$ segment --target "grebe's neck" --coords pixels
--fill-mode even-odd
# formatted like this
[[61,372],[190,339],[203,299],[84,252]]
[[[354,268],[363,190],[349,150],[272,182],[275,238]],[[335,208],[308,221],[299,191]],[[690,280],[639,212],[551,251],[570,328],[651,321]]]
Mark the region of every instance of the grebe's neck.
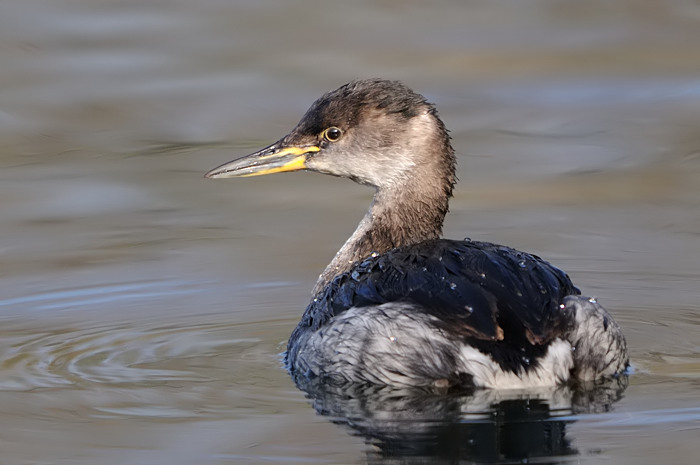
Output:
[[[454,162],[441,165],[416,167],[417,172],[426,171],[394,186],[377,189],[371,205],[355,231],[338,252],[320,276],[312,292],[314,296],[325,288],[335,276],[348,271],[358,262],[374,254],[381,254],[394,248],[417,243],[426,240],[439,238],[442,233],[442,228],[454,182]],[[444,173],[441,168],[446,168],[449,173]]]

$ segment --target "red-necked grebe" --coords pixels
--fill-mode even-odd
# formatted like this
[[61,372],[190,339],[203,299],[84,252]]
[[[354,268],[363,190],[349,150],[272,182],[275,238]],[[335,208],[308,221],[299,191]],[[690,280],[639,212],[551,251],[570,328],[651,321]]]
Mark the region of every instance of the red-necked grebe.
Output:
[[616,376],[628,366],[625,338],[616,322],[595,300],[583,297],[565,273],[534,255],[490,243],[441,239],[442,227],[455,181],[455,157],[448,132],[433,105],[401,83],[378,79],[353,81],[317,99],[291,132],[267,148],[209,171],[207,178],[251,176],[289,171],[308,170],[347,178],[375,188],[374,199],[365,217],[319,278],[313,290],[313,298],[287,343],[286,364],[293,376],[322,377],[330,381],[408,386],[448,386],[461,385],[497,388],[525,388]]

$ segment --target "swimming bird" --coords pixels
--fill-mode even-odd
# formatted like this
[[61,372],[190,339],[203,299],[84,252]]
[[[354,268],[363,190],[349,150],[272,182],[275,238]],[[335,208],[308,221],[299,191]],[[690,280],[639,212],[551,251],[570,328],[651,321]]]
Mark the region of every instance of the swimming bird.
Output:
[[375,188],[373,202],[358,227],[321,274],[312,291],[312,299],[289,340],[285,357],[287,368],[294,377],[320,378],[331,383],[364,383],[395,386],[523,388],[589,381],[622,374],[628,365],[626,342],[619,325],[594,298],[583,297],[565,273],[537,256],[492,243],[441,238],[443,222],[455,182],[455,155],[448,132],[434,105],[400,82],[378,79],[355,80],[317,99],[290,133],[262,150],[219,166],[206,174],[208,178],[241,177],[304,170],[342,177]]

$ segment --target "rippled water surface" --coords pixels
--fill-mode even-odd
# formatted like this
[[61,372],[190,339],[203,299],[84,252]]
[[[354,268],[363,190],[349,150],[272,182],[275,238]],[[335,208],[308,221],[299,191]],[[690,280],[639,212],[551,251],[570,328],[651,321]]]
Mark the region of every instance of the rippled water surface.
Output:
[[[700,4],[694,1],[553,2],[374,2],[335,4],[307,1],[281,2],[28,0],[4,5],[0,17],[0,458],[1,464],[450,463],[535,461],[545,463],[696,463],[700,450],[700,104]],[[437,103],[459,156],[459,183],[446,225],[446,236],[500,242],[535,253],[566,269],[584,293],[597,296],[625,329],[635,370],[622,384],[584,391],[436,394],[316,391],[307,398],[281,368],[280,352],[307,302],[314,280],[360,219],[372,193],[347,181],[306,173],[214,182],[201,178],[208,169],[284,136],[316,97],[355,77],[399,78]]]

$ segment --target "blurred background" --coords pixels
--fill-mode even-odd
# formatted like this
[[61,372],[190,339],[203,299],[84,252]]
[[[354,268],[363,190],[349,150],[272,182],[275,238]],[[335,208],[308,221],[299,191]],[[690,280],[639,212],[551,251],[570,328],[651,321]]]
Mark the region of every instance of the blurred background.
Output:
[[354,78],[372,77],[398,78],[436,104],[454,139],[460,180],[446,225],[446,237],[494,241],[535,253],[566,270],[585,294],[597,296],[625,329],[635,370],[624,398],[608,414],[579,416],[569,430],[581,459],[614,463],[695,463],[700,406],[700,3],[696,0],[562,1],[558,0],[401,2],[388,0],[354,2],[206,0],[25,0],[0,7],[0,460],[4,463],[362,463],[370,446],[314,412],[280,366],[279,353],[307,303],[316,278],[362,217],[373,192],[349,181],[303,173],[215,182],[201,178],[207,170],[276,140],[292,128],[314,99]]

